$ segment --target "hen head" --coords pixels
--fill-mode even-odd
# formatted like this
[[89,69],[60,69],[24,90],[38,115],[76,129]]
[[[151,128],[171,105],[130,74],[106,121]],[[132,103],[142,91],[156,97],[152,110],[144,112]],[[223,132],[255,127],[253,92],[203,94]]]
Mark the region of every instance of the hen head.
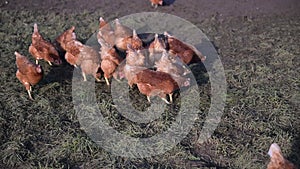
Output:
[[40,73],[38,74],[42,73],[42,69],[40,65],[37,65],[35,69],[37,73]]

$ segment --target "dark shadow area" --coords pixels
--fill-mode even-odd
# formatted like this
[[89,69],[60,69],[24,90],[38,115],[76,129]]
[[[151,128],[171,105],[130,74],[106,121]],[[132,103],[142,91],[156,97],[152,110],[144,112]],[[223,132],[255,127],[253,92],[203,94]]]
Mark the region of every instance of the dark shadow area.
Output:
[[168,6],[173,4],[176,0],[164,0],[163,2],[163,6]]
[[206,84],[209,83],[209,78],[207,75],[206,77],[207,71],[203,63],[201,62],[199,63],[190,64],[189,67],[191,70],[195,78],[198,85]]
[[155,34],[153,33],[141,33],[143,34],[138,34],[138,37],[141,39],[143,43],[143,47],[147,48],[150,44],[152,41],[153,43],[154,37]]
[[218,52],[220,48],[216,45],[214,41],[210,41],[213,46],[218,53],[219,55],[219,52]]
[[45,73],[44,72],[44,77],[42,82],[41,85],[43,85],[43,83],[47,84],[55,82],[64,83],[64,81],[72,81],[73,74],[73,70],[78,68],[75,68],[69,64],[65,62],[64,62],[60,65],[53,65],[49,68],[50,70],[49,72]]
[[299,168],[300,168],[300,135],[299,133],[293,142],[292,149],[292,153],[286,158],[289,160]]
[[73,72],[74,66],[71,65],[66,61],[65,56],[65,52],[57,41],[53,41],[52,43],[55,47],[59,54],[60,58],[62,62],[60,65],[53,64],[51,67],[49,64],[50,73],[49,71],[46,75],[44,71],[44,81],[45,83],[60,82],[67,80],[71,81],[73,74]]
[[210,145],[207,145],[202,148],[194,147],[196,148],[192,147],[190,149],[191,154],[192,154],[197,157],[199,157],[199,160],[187,160],[186,163],[188,164],[189,168],[213,167],[213,168],[224,169],[229,167],[224,165],[223,165],[213,161],[212,159],[217,158],[215,157],[210,157],[206,155],[209,154],[213,154],[211,153],[207,153],[207,150],[203,150],[209,148]]

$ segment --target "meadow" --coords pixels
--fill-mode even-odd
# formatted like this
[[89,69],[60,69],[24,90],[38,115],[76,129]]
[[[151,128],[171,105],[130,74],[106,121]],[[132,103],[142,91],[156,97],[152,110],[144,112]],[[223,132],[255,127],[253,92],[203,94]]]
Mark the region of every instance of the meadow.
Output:
[[[65,62],[58,66],[49,66],[45,61],[39,61],[45,73],[43,80],[33,88],[34,101],[29,100],[27,93],[24,88],[15,76],[16,69],[14,51],[18,51],[33,60],[28,51],[34,22],[38,23],[41,35],[52,41],[63,31],[74,25],[76,29],[77,38],[82,42],[86,42],[97,30],[99,17],[105,15],[108,21],[120,16],[116,13],[108,15],[100,10],[74,13],[63,11],[59,12],[38,10],[13,10],[3,9],[1,13],[0,40],[1,70],[0,93],[0,168],[131,168],[203,168],[207,167],[226,168],[265,168],[269,160],[267,153],[270,145],[275,142],[280,145],[286,158],[300,167],[300,113],[299,109],[300,85],[300,22],[299,17],[277,15],[257,17],[229,17],[225,19],[219,19],[218,15],[213,15],[201,21],[197,21],[191,18],[191,22],[203,31],[214,45],[224,67],[227,85],[226,105],[220,122],[211,137],[205,142],[201,144],[197,142],[204,120],[210,107],[211,97],[211,88],[208,73],[199,66],[190,66],[196,79],[200,95],[199,108],[197,112],[198,119],[186,137],[172,149],[163,154],[151,157],[133,159],[114,155],[106,151],[93,141],[82,128],[75,110],[72,95],[72,79],[74,68]],[[150,136],[165,130],[172,124],[180,108],[177,104],[168,106],[167,111],[156,120],[146,125],[135,124],[121,115],[116,109],[112,101],[111,90],[105,83],[95,83],[96,100],[105,120],[115,129],[130,136]],[[134,87],[130,92],[130,96],[136,109],[143,110],[150,106],[144,96]]]

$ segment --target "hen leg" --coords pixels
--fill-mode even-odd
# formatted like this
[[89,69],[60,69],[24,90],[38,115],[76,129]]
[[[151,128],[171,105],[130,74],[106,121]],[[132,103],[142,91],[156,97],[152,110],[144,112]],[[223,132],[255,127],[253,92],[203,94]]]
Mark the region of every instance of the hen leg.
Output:
[[170,93],[169,95],[170,103],[173,103],[173,99],[172,96],[173,98],[173,93]]
[[109,86],[110,85],[109,81],[107,77],[104,77],[107,85]]
[[133,83],[129,81],[128,80],[128,84],[131,90],[133,87]]
[[29,96],[29,99],[32,100],[34,99],[32,97],[31,94],[32,89],[29,83],[27,82],[25,82],[23,83],[26,89]]
[[120,76],[120,79],[118,79],[118,74],[116,70],[113,74],[113,78],[118,82],[120,83],[122,81],[120,80],[121,78]]
[[165,103],[170,104],[171,104],[168,100],[167,102],[166,95],[162,92],[158,94],[160,95],[159,96]]
[[97,77],[95,78],[97,82],[98,82],[102,81]]
[[84,72],[82,72],[82,74],[84,81],[88,81],[87,80],[86,76]]
[[150,96],[147,96],[147,99],[149,103],[151,103]]
[[161,98],[165,103],[170,104],[171,104],[169,101],[168,102],[166,98]]
[[116,81],[120,83],[122,83],[120,82],[122,81],[117,78],[115,78]]
[[30,90],[27,90],[30,100],[34,100],[31,95],[31,94]]

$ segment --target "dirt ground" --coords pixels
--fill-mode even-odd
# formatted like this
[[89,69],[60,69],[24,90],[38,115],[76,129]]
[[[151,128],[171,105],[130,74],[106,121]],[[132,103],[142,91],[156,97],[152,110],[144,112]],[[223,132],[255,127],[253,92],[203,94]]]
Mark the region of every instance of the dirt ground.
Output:
[[[157,11],[173,14],[188,20],[196,19],[200,21],[217,13],[224,17],[233,16],[247,16],[252,17],[266,15],[287,15],[299,14],[299,10],[300,2],[296,0],[274,0],[271,2],[267,0],[230,0],[225,2],[222,0],[208,1],[210,0],[165,0],[166,6],[158,8]],[[29,9],[30,10],[40,10],[60,12],[65,10],[73,12],[82,12],[85,10],[92,12],[101,9],[107,16],[112,15],[112,13],[116,13],[120,16],[124,16],[129,14],[148,11],[154,11],[154,9],[149,6],[149,1],[145,0],[129,0],[125,1],[111,0],[93,0],[89,1],[79,0],[74,1],[68,0],[57,0],[53,1],[47,0],[43,1],[33,0],[26,1],[18,0],[9,0],[5,1],[3,0],[1,6],[2,9],[23,10]]]
[[[211,0],[166,0],[165,5],[154,9],[148,0],[54,0],[26,0],[0,0],[0,37],[2,41],[0,47],[1,92],[0,111],[0,168],[135,168],[201,168],[205,167],[228,168],[266,168],[269,159],[267,152],[271,143],[276,142],[280,144],[287,159],[300,166],[300,113],[299,109],[300,73],[300,39],[300,0],[294,0]],[[79,40],[84,42],[92,35],[98,26],[97,21],[100,15],[110,20],[130,14],[153,11],[172,14],[185,19],[196,25],[205,33],[215,46],[224,65],[228,87],[226,105],[223,117],[218,127],[210,140],[203,144],[199,145],[194,142],[202,124],[200,120],[185,139],[173,149],[165,154],[145,159],[129,159],[112,155],[96,145],[81,128],[73,108],[71,79],[73,68],[65,62],[62,66],[49,67],[46,63],[42,63],[46,76],[34,89],[33,95],[38,99],[34,102],[28,100],[27,93],[15,77],[16,70],[14,53],[15,49],[29,56],[27,48],[31,41],[32,26],[34,22],[41,23],[41,32],[48,39],[52,40],[64,30],[75,24]],[[104,116],[109,119],[112,126],[132,135],[145,132],[143,127],[137,125],[131,130],[129,123],[116,112],[110,102],[109,90],[104,84],[97,87],[99,91],[100,108],[106,109]],[[201,112],[205,112],[210,99],[210,89],[209,84],[199,85],[203,101]],[[160,121],[154,123],[161,127],[167,117],[162,117]],[[195,68],[196,74],[201,71]],[[133,96],[138,95],[135,89]],[[171,121],[175,115],[171,113]]]

